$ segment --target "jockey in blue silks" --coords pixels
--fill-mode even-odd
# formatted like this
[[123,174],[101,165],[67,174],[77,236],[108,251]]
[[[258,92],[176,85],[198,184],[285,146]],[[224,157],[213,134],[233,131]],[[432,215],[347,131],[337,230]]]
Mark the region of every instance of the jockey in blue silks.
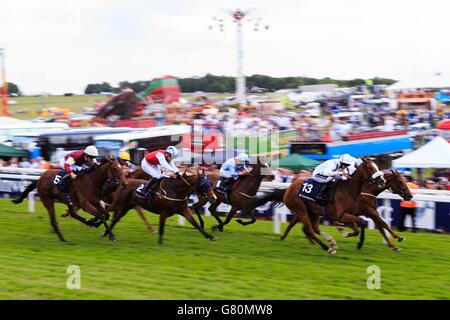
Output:
[[236,181],[240,176],[250,171],[246,166],[249,162],[249,156],[245,153],[240,153],[237,157],[231,158],[226,161],[221,167],[220,172],[220,179],[217,187],[223,191],[227,193],[232,185],[232,182]]

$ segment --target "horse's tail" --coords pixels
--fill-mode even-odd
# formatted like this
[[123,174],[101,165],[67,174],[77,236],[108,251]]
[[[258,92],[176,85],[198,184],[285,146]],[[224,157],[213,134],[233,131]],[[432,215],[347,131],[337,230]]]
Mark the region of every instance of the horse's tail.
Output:
[[253,204],[251,206],[252,208],[256,208],[263,205],[268,202],[272,201],[275,207],[283,205],[284,201],[283,200],[286,190],[287,189],[274,189],[273,191],[266,193],[261,197],[256,197]]
[[22,192],[18,198],[12,200],[13,203],[18,204],[20,203],[27,197],[29,193],[35,189],[36,189],[38,180],[34,180],[31,184],[27,186],[25,190]]

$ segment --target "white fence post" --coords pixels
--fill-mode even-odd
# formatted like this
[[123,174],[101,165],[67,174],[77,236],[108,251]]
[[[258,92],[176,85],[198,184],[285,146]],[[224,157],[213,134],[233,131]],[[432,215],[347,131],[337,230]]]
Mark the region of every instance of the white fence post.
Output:
[[35,212],[35,192],[33,191],[28,194],[28,211],[31,212]]
[[281,233],[280,222],[280,214],[279,214],[277,209],[275,208],[272,216],[273,224],[273,230],[275,234],[279,234]]

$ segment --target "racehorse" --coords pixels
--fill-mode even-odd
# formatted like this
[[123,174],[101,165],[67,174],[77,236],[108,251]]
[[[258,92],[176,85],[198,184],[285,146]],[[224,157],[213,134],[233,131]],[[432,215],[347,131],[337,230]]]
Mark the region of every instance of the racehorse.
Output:
[[[374,221],[376,227],[384,238],[388,246],[395,251],[399,251],[400,249],[392,244],[391,240],[386,235],[384,229],[388,230],[391,235],[400,242],[406,239],[398,235],[394,232],[380,216],[376,209],[377,207],[376,197],[382,192],[386,190],[390,190],[395,194],[399,195],[405,200],[409,201],[413,196],[407,186],[405,181],[400,172],[392,171],[384,175],[386,182],[384,186],[381,186],[375,183],[368,181],[364,182],[359,197],[357,198],[355,211],[351,212],[352,214],[361,215],[366,215]],[[291,220],[281,239],[285,239],[291,230],[299,220],[297,216],[294,216]],[[359,232],[356,224],[352,224],[349,226],[353,228],[354,232],[350,234],[343,232],[343,228],[338,228],[345,237],[357,236]]]
[[[365,181],[370,181],[374,182],[380,179],[384,185],[383,173],[378,168],[376,164],[368,157],[361,157],[362,163],[356,167],[356,169],[352,176],[346,181],[341,180],[337,181],[334,187],[335,191],[332,202],[326,204],[326,209],[330,217],[338,221],[348,224],[356,224],[361,228],[360,239],[357,246],[358,250],[362,247],[364,240],[366,223],[363,219],[351,214],[356,208],[356,201],[361,191],[362,186]],[[322,215],[322,206],[316,203],[299,197],[298,195],[304,181],[303,179],[298,179],[287,188],[283,198],[283,201],[286,205],[297,217],[299,221],[303,223],[303,231],[311,243],[316,242],[325,250],[332,254],[336,253],[337,244],[332,236],[319,229],[320,216]],[[331,244],[331,248],[322,242],[314,233],[322,236]]]
[[[217,240],[217,238],[209,234],[196,222],[188,205],[188,199],[190,194],[194,193],[201,194],[213,201],[216,199],[212,189],[211,183],[202,170],[201,174],[198,170],[196,175],[188,175],[186,171],[176,178],[163,178],[155,190],[155,194],[150,197],[143,199],[135,196],[135,191],[146,181],[141,179],[128,179],[128,188],[125,190],[120,190],[120,192],[115,198],[108,210],[114,212],[111,224],[111,230],[129,210],[135,206],[139,206],[160,216],[159,221],[159,243],[162,244],[163,240],[164,228],[166,219],[175,214],[179,214],[186,218],[191,224],[209,240]],[[104,235],[109,234],[107,229]]]
[[[69,212],[72,217],[87,225],[97,227],[103,223],[109,234],[110,241],[116,239],[106,221],[110,216],[100,203],[102,188],[106,181],[113,179],[118,179],[124,190],[128,186],[121,165],[116,161],[108,157],[101,159],[100,164],[95,166],[89,171],[76,177],[71,183],[69,189],[72,195],[74,207],[79,208],[95,216],[94,218],[87,220],[77,214],[75,208],[70,208]],[[37,188],[38,195],[48,212],[53,229],[61,241],[66,241],[59,229],[56,218],[54,203],[57,200],[63,203],[67,204],[67,198],[63,192],[55,185],[54,181],[60,170],[58,169],[51,169],[44,172],[38,180],[29,185],[14,203],[19,203],[33,190]]]
[[[263,179],[267,179],[271,181],[275,178],[273,172],[266,163],[262,163],[258,157],[256,164],[253,167],[252,171],[242,175],[235,183],[232,190],[228,194],[228,201],[231,206],[231,210],[227,214],[225,221],[222,222],[216,210],[221,203],[226,201],[225,195],[221,192],[219,192],[215,188],[215,192],[217,199],[209,208],[209,210],[219,224],[212,229],[216,230],[223,231],[223,226],[229,223],[238,210],[241,210],[243,214],[249,212],[252,220],[248,222],[243,222],[239,219],[236,221],[242,225],[246,225],[254,223],[256,219],[254,211],[248,209],[254,201],[257,192]],[[268,171],[263,173],[262,170]],[[200,215],[198,214],[199,218],[201,219]],[[197,204],[197,207],[201,204]]]

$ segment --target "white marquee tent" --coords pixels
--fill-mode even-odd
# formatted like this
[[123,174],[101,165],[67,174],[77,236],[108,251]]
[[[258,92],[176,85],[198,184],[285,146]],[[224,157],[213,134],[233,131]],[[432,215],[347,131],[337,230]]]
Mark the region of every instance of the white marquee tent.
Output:
[[439,73],[434,74],[425,74],[417,75],[408,79],[402,80],[397,82],[386,88],[386,90],[394,91],[397,90],[420,89],[437,88],[435,89],[450,88],[450,76]]
[[443,137],[437,137],[425,145],[416,150],[409,153],[393,161],[392,166],[395,168],[450,168],[450,144]]

